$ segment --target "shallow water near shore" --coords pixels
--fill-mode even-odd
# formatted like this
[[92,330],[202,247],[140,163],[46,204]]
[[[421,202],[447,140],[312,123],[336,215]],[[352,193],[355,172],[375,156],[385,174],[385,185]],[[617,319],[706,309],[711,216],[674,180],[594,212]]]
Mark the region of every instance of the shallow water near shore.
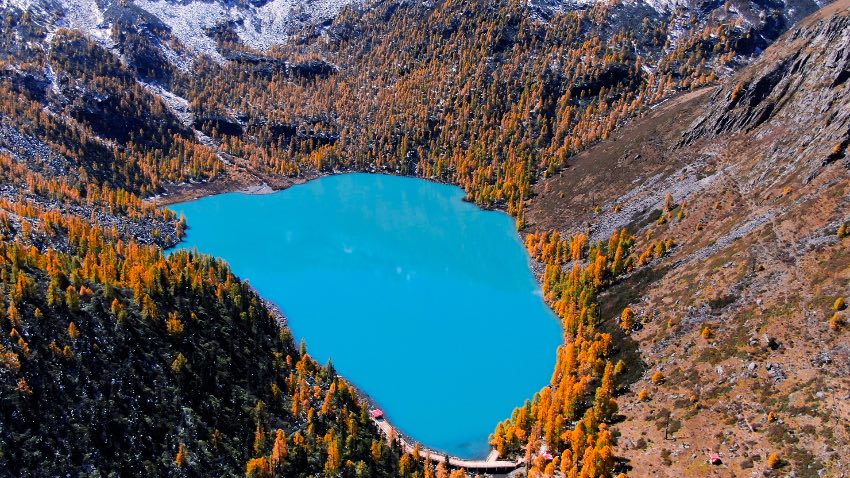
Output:
[[512,218],[501,212],[486,211],[463,201],[462,189],[418,179],[359,173],[325,177],[269,195],[223,194],[168,206],[188,219],[189,231],[180,248],[191,248],[226,259],[236,274],[247,280],[265,297],[281,307],[297,340],[306,340],[310,354],[323,364],[331,357],[338,372],[377,402],[394,425],[422,445],[465,458],[482,458],[488,453],[488,435],[521,404],[549,382],[562,332],[556,318],[543,300]]

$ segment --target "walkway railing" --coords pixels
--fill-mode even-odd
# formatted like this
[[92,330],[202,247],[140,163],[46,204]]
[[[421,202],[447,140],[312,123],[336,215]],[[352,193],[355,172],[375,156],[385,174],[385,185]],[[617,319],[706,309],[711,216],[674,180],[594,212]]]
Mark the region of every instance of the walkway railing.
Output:
[[[448,456],[447,466],[458,469],[462,468],[467,471],[472,472],[507,473],[517,469],[522,465],[522,461],[499,460],[497,451],[493,449],[485,460],[469,460],[452,456]],[[399,441],[408,453],[413,453],[415,446],[411,444],[401,435],[395,431],[390,423],[384,419],[372,419],[388,440],[393,434]],[[421,457],[426,457],[432,461],[438,463],[444,463],[446,460],[446,454],[420,446],[419,453]]]

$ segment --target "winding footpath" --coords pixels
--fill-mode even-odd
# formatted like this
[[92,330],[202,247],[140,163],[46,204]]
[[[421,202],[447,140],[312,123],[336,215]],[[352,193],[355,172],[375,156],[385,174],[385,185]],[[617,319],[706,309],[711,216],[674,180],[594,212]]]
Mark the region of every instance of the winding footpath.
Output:
[[[419,455],[437,463],[443,463],[448,459],[447,465],[453,468],[466,470],[467,472],[484,473],[509,473],[519,468],[523,464],[522,460],[512,461],[498,459],[498,453],[493,449],[486,458],[482,460],[469,460],[452,456],[448,456],[444,453],[426,448],[420,446]],[[408,442],[400,433],[396,432],[391,424],[385,418],[373,418],[374,422],[382,432],[387,440],[394,436],[402,445],[408,453],[413,453],[414,445]]]

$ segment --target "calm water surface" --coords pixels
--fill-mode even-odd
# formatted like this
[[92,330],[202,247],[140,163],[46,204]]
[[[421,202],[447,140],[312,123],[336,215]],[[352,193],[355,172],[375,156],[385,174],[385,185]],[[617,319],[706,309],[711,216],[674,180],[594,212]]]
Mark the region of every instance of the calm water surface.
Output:
[[479,458],[488,452],[487,438],[497,423],[549,381],[561,335],[557,320],[542,300],[512,218],[500,212],[484,211],[464,201],[461,189],[416,179],[367,174],[349,174],[323,178],[270,195],[224,194],[170,206],[175,211],[186,215],[190,229],[182,246],[224,258],[237,273],[283,310],[297,340],[306,340],[311,355],[323,364],[331,357],[337,370],[380,404],[395,426],[427,446],[466,458]]

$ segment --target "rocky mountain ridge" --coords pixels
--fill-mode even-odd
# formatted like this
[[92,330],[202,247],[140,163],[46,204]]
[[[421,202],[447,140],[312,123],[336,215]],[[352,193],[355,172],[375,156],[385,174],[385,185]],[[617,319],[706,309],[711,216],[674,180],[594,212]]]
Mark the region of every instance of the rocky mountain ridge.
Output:
[[[50,32],[60,27],[80,30],[108,47],[120,46],[121,41],[112,34],[114,28],[121,29],[131,25],[148,37],[168,60],[179,67],[197,55],[207,55],[218,61],[225,60],[219,44],[223,36],[234,42],[259,51],[265,51],[284,43],[304,32],[322,33],[343,8],[368,9],[387,3],[383,0],[369,2],[361,0],[320,0],[305,2],[296,0],[216,1],[131,0],[126,2],[103,0],[2,0],[0,10],[16,9],[40,16],[44,27]],[[784,0],[777,2],[730,1],[726,3],[685,0],[627,0],[625,4],[648,8],[658,15],[666,16],[676,12],[692,14],[702,17],[712,15],[734,15],[769,41],[794,23],[827,3],[823,0]],[[537,0],[528,3],[544,18],[561,11],[588,8],[597,0]]]
[[[263,51],[284,42],[294,33],[307,26],[316,27],[330,20],[344,7],[358,1],[344,0],[320,0],[307,3],[294,0],[246,1],[241,2],[205,1],[134,0],[129,2],[114,2],[102,0],[5,0],[3,5],[43,15],[49,29],[68,28],[80,30],[97,39],[106,46],[113,46],[115,42],[110,30],[116,25],[120,28],[122,23],[132,23],[158,40],[162,49],[177,63],[185,61],[185,53],[209,55],[218,60],[223,59],[217,49],[215,35],[217,30],[226,30],[246,46]],[[168,45],[176,39],[181,47]]]

